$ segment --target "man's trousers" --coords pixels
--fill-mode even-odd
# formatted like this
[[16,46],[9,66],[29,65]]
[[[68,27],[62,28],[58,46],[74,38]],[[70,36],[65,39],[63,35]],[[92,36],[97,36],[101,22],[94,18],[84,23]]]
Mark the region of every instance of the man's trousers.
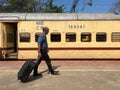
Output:
[[34,74],[37,74],[38,72],[38,67],[42,60],[43,59],[44,59],[47,65],[50,72],[53,73],[54,73],[54,71],[51,64],[51,60],[50,59],[47,51],[45,50],[41,50],[41,55],[43,56],[39,56],[41,57],[37,60],[36,65],[34,69]]

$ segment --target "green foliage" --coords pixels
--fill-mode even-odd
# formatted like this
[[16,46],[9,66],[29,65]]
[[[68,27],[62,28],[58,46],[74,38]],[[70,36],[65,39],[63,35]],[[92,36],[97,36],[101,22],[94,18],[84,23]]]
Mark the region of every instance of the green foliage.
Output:
[[33,12],[33,6],[34,0],[8,0],[6,8],[8,12]]
[[63,6],[59,6],[53,5],[53,0],[49,0],[47,3],[43,4],[42,1],[44,0],[6,0],[5,4],[0,6],[0,12],[8,12],[15,13],[13,12],[22,13],[60,13],[64,12],[63,7],[65,6],[61,5]]
[[63,9],[64,6],[62,5],[63,6],[59,6],[53,5],[53,0],[49,0],[51,1],[47,4],[46,5],[46,10],[45,8],[46,11],[44,12],[51,13],[55,13],[53,12],[60,13],[64,12]]

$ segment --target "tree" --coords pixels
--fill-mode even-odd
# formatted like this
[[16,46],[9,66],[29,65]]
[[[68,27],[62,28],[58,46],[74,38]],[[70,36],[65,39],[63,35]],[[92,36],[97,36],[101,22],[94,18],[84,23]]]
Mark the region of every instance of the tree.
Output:
[[[58,13],[62,13],[64,11],[63,6],[64,5],[60,6],[53,5],[53,0],[2,0],[0,3],[1,7],[0,8],[0,12],[12,12],[27,13],[54,13],[52,12],[56,13],[54,12]],[[2,4],[5,3],[4,5]]]
[[53,2],[56,0],[39,0],[38,9],[37,8],[38,12],[45,13],[63,13],[64,11],[64,5],[59,6],[53,5]]
[[3,12],[4,11],[4,7],[3,6],[6,2],[8,0],[0,0],[0,12]]
[[24,12],[34,12],[34,7],[35,1],[33,0],[7,0],[6,11],[9,12],[21,12],[19,13]]
[[45,10],[44,8],[45,12],[50,13],[52,13],[57,12],[55,13],[60,13],[64,12],[64,8],[63,10],[64,5],[59,6],[53,5],[53,0],[49,0],[49,1],[46,5]]

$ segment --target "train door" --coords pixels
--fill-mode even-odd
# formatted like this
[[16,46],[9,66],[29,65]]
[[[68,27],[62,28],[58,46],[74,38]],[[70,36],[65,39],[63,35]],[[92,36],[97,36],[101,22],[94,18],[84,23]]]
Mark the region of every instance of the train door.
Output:
[[17,23],[15,22],[16,23],[12,22],[13,23],[9,22],[4,22],[3,25],[4,29],[3,27],[3,55],[5,59],[17,59],[17,51],[18,53],[17,48]]

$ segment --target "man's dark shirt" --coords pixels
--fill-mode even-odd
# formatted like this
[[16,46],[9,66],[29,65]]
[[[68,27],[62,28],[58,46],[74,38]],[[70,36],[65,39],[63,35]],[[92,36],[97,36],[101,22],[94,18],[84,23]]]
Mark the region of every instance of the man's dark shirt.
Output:
[[48,46],[46,36],[44,33],[41,33],[38,38],[38,42],[37,40],[38,44],[39,45],[41,46],[41,50],[48,50]]

